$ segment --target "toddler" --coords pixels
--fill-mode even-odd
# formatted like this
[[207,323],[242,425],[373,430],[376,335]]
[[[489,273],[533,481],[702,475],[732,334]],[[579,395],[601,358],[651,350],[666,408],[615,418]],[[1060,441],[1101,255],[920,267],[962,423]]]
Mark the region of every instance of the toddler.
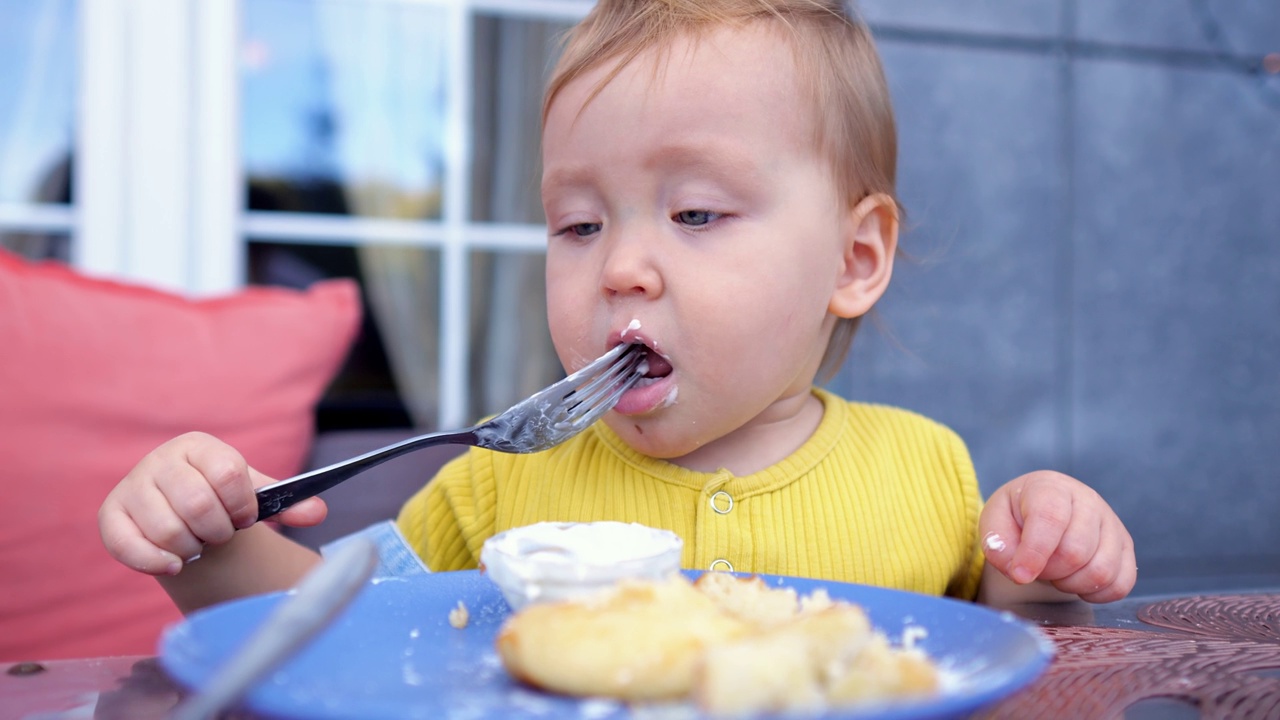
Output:
[[[622,520],[670,529],[683,538],[685,567],[784,574],[873,584],[997,603],[1078,597],[1098,603],[1124,597],[1137,579],[1132,539],[1101,496],[1073,478],[1044,470],[1008,481],[983,504],[967,448],[948,428],[901,409],[848,402],[815,386],[843,361],[858,322],[883,295],[891,277],[900,224],[895,191],[896,135],[888,91],[869,31],[836,0],[602,0],[571,34],[547,91],[544,106],[542,195],[548,228],[547,297],[551,335],[563,366],[571,372],[620,342],[646,345],[649,372],[599,424],[554,449],[530,456],[473,449],[451,463],[404,506],[394,526],[375,527],[385,558],[412,556],[436,571],[475,568],[483,541],[501,530],[540,521]],[[103,543],[120,562],[157,577],[184,612],[242,595],[289,587],[319,556],[256,522],[255,487],[268,483],[234,449],[207,435],[189,433],[154,450],[109,494],[99,514]],[[277,516],[285,524],[306,525],[323,521],[324,503],[312,498]]]

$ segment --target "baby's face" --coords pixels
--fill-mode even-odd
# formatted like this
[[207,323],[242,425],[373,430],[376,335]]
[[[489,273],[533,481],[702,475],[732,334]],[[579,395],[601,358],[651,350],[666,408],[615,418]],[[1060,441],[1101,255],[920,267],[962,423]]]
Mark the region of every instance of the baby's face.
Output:
[[588,102],[589,95],[610,68],[599,68],[566,86],[551,105],[543,138],[543,197],[549,232],[547,271],[549,323],[554,343],[566,369],[574,370],[619,342],[641,342],[651,348],[650,377],[626,394],[606,420],[634,449],[693,468],[712,470],[805,413],[813,424],[810,388],[835,318],[827,311],[842,265],[842,237],[849,232],[847,204],[838,196],[828,163],[816,153],[809,109],[797,90],[790,46],[774,32],[758,27],[715,32],[698,43],[678,40],[654,75],[653,51],[640,56]]

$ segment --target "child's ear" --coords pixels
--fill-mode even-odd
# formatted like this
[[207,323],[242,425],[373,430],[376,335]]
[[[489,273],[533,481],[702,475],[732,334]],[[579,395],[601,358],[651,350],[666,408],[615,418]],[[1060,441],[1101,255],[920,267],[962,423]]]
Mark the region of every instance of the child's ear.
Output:
[[866,197],[849,210],[843,240],[842,269],[829,304],[829,312],[841,318],[860,317],[869,311],[887,289],[891,276],[899,229],[898,206],[891,197],[880,192]]

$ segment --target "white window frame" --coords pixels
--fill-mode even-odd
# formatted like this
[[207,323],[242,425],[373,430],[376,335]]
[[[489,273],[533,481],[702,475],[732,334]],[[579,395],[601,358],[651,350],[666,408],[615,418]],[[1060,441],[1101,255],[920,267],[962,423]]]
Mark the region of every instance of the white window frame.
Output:
[[85,272],[119,278],[197,295],[226,292],[243,285],[244,245],[238,234],[240,186],[237,71],[238,45],[238,3],[218,0],[81,0],[75,196],[77,220],[72,259]]
[[[76,229],[76,214],[73,209],[66,205],[51,204],[48,202],[18,201],[0,201],[0,232],[9,233],[62,234],[72,238]],[[38,73],[34,83],[46,78],[43,73]],[[58,16],[52,22],[64,22],[65,18]],[[13,108],[4,108],[12,114]]]
[[58,233],[73,234],[75,227],[75,212],[70,208],[58,205],[26,203],[8,203],[0,202],[0,229],[6,232]]
[[195,296],[227,293],[243,286],[247,239],[350,245],[400,243],[437,249],[442,256],[438,423],[443,427],[462,426],[470,416],[467,397],[470,258],[475,251],[545,252],[545,227],[470,222],[470,136],[472,21],[477,14],[574,21],[589,11],[593,0],[363,0],[372,3],[416,3],[445,7],[450,24],[448,52],[450,91],[445,143],[446,200],[440,221],[403,221],[354,217],[244,211],[243,169],[240,164],[239,91],[240,0],[81,0],[75,207],[70,211],[0,207],[0,217],[50,230],[72,230],[72,263],[87,273],[138,282]]

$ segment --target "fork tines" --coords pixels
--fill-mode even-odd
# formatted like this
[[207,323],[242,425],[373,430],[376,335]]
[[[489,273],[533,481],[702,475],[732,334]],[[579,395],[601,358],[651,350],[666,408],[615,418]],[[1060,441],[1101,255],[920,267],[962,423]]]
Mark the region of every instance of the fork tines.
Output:
[[639,380],[643,373],[639,370],[646,359],[642,345],[617,346],[612,352],[623,351],[597,376],[584,375],[582,382],[564,396],[564,405],[559,417],[555,418],[556,424],[589,425],[614,406],[618,399]]

